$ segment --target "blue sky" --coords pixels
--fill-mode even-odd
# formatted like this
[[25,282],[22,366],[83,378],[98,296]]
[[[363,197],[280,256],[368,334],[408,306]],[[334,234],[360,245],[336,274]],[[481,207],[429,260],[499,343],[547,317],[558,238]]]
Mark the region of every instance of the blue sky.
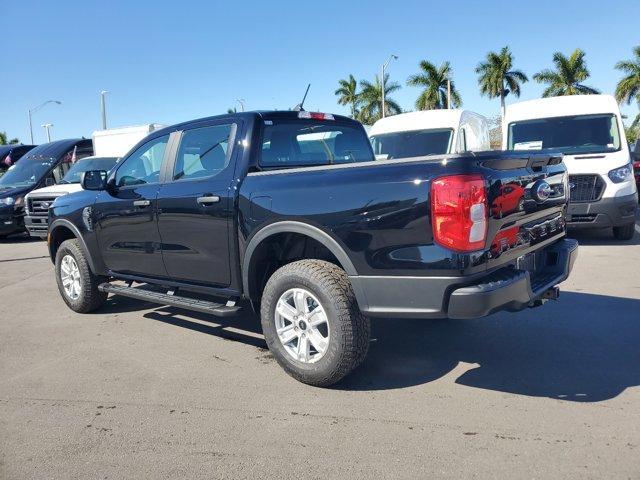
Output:
[[[449,59],[464,107],[489,116],[499,113],[499,101],[480,97],[474,68],[487,52],[509,44],[515,56],[515,65],[529,75],[550,66],[553,52],[583,48],[592,77],[586,83],[611,94],[620,75],[613,67],[618,60],[632,57],[632,47],[639,44],[640,1],[469,1],[447,2],[409,1],[279,1],[209,2],[114,1],[110,2],[1,0],[0,9],[3,20],[3,65],[10,67],[0,75],[0,130],[28,142],[27,109],[49,99],[61,100],[63,105],[49,105],[34,115],[35,143],[44,142],[43,122],[53,123],[53,139],[87,135],[100,126],[99,90],[108,89],[108,118],[110,127],[155,122],[167,124],[225,112],[239,97],[246,100],[247,109],[289,108],[299,101],[308,82],[312,84],[306,108],[344,114],[349,110],[336,104],[337,80],[351,73],[358,78],[373,78],[391,52],[400,56],[389,68],[390,77],[404,86],[394,97],[406,109],[412,109],[419,90],[405,85],[407,77],[416,71],[421,58],[438,63]],[[531,81],[524,85],[521,99],[537,98],[544,87]],[[624,114],[635,116],[637,106],[623,108]]]

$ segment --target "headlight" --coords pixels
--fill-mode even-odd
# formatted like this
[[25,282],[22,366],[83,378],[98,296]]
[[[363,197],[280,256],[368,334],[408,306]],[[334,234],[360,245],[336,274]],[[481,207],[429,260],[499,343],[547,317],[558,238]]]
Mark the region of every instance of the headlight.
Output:
[[630,165],[626,165],[615,169],[609,172],[608,175],[612,182],[617,183],[621,183],[625,181],[630,180],[632,175],[632,169]]
[[12,197],[7,197],[0,199],[0,204],[7,206],[10,206],[15,204],[15,199]]

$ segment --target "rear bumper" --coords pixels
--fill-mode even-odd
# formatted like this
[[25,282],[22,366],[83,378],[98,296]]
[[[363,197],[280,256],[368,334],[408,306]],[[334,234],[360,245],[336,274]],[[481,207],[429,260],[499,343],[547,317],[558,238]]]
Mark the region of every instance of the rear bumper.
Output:
[[601,228],[622,226],[635,221],[635,216],[638,205],[638,198],[637,193],[620,197],[605,197],[596,202],[570,203],[567,210],[567,226],[571,228]]
[[385,317],[472,319],[482,317],[501,310],[515,311],[539,304],[544,299],[547,292],[568,277],[572,269],[578,250],[578,244],[576,240],[563,239],[539,251],[537,255],[542,265],[533,275],[527,271],[517,269],[513,266],[504,267],[487,275],[471,279],[463,277],[368,277],[355,276],[350,277],[361,311],[370,316]]

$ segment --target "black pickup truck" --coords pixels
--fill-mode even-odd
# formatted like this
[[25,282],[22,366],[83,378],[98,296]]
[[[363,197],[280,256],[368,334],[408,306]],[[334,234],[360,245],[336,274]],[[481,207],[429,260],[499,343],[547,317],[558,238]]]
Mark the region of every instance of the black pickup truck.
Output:
[[369,347],[369,317],[478,318],[499,310],[519,310],[558,297],[557,284],[567,278],[577,253],[577,242],[565,238],[564,212],[567,201],[567,176],[561,157],[538,154],[500,152],[376,161],[362,124],[342,116],[302,111],[237,113],[191,121],[154,132],[130,151],[112,172],[88,171],[83,178],[84,191],[58,198],[50,209],[48,243],[60,293],[70,308],[79,313],[99,309],[110,293],[221,316],[235,315],[244,306],[259,312],[267,345],[284,370],[300,381],[324,387],[341,379],[363,360]]

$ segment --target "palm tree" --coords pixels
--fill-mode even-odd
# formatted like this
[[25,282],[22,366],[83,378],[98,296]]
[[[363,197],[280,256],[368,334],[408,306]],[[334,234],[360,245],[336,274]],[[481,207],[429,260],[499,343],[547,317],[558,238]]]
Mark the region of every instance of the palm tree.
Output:
[[[630,104],[634,100],[637,102],[640,109],[640,45],[633,49],[635,57],[631,60],[626,60],[618,62],[615,66],[616,69],[620,70],[626,74],[618,83],[615,92],[615,96],[618,102]],[[640,112],[631,125],[631,130],[640,126]]]
[[360,101],[360,96],[357,90],[357,81],[354,76],[350,74],[348,78],[339,80],[339,88],[334,91],[335,95],[338,96],[338,104],[343,105],[350,105],[351,109],[351,117],[355,118],[357,114],[357,108]]
[[[361,91],[360,95],[361,103],[361,109],[358,115],[358,120],[365,124],[371,124],[381,118],[382,102],[382,87],[380,78],[377,74],[373,83],[366,80],[360,80]],[[402,109],[396,101],[389,97],[390,94],[400,89],[400,85],[396,82],[389,82],[389,74],[385,74],[384,80],[385,86],[385,115],[394,115],[402,112]]]
[[236,107],[232,107],[227,109],[227,114],[233,114],[237,113],[237,111]]
[[[424,89],[416,101],[416,107],[418,110],[439,109],[447,108],[447,80],[450,80],[452,74],[449,62],[442,63],[440,67],[436,67],[433,63],[423,60],[419,65],[421,72],[410,76],[407,81],[408,86],[424,87]],[[452,106],[458,108],[462,103],[461,98],[452,81],[450,81],[451,99]]]
[[501,105],[501,114],[504,118],[505,102],[505,97],[511,93],[519,98],[521,91],[521,84],[528,81],[528,77],[520,70],[513,69],[514,58],[508,46],[504,46],[499,52],[491,52],[487,53],[485,61],[481,62],[474,71],[479,75],[478,82],[481,94],[486,95],[490,98],[495,98],[500,97]]
[[598,90],[592,87],[587,86],[582,83],[590,76],[585,60],[585,52],[580,49],[575,49],[568,58],[559,52],[554,53],[553,58],[553,62],[555,65],[555,70],[547,69],[540,71],[533,76],[534,80],[540,83],[548,83],[547,87],[543,92],[542,97],[561,96],[583,94],[599,94]]

